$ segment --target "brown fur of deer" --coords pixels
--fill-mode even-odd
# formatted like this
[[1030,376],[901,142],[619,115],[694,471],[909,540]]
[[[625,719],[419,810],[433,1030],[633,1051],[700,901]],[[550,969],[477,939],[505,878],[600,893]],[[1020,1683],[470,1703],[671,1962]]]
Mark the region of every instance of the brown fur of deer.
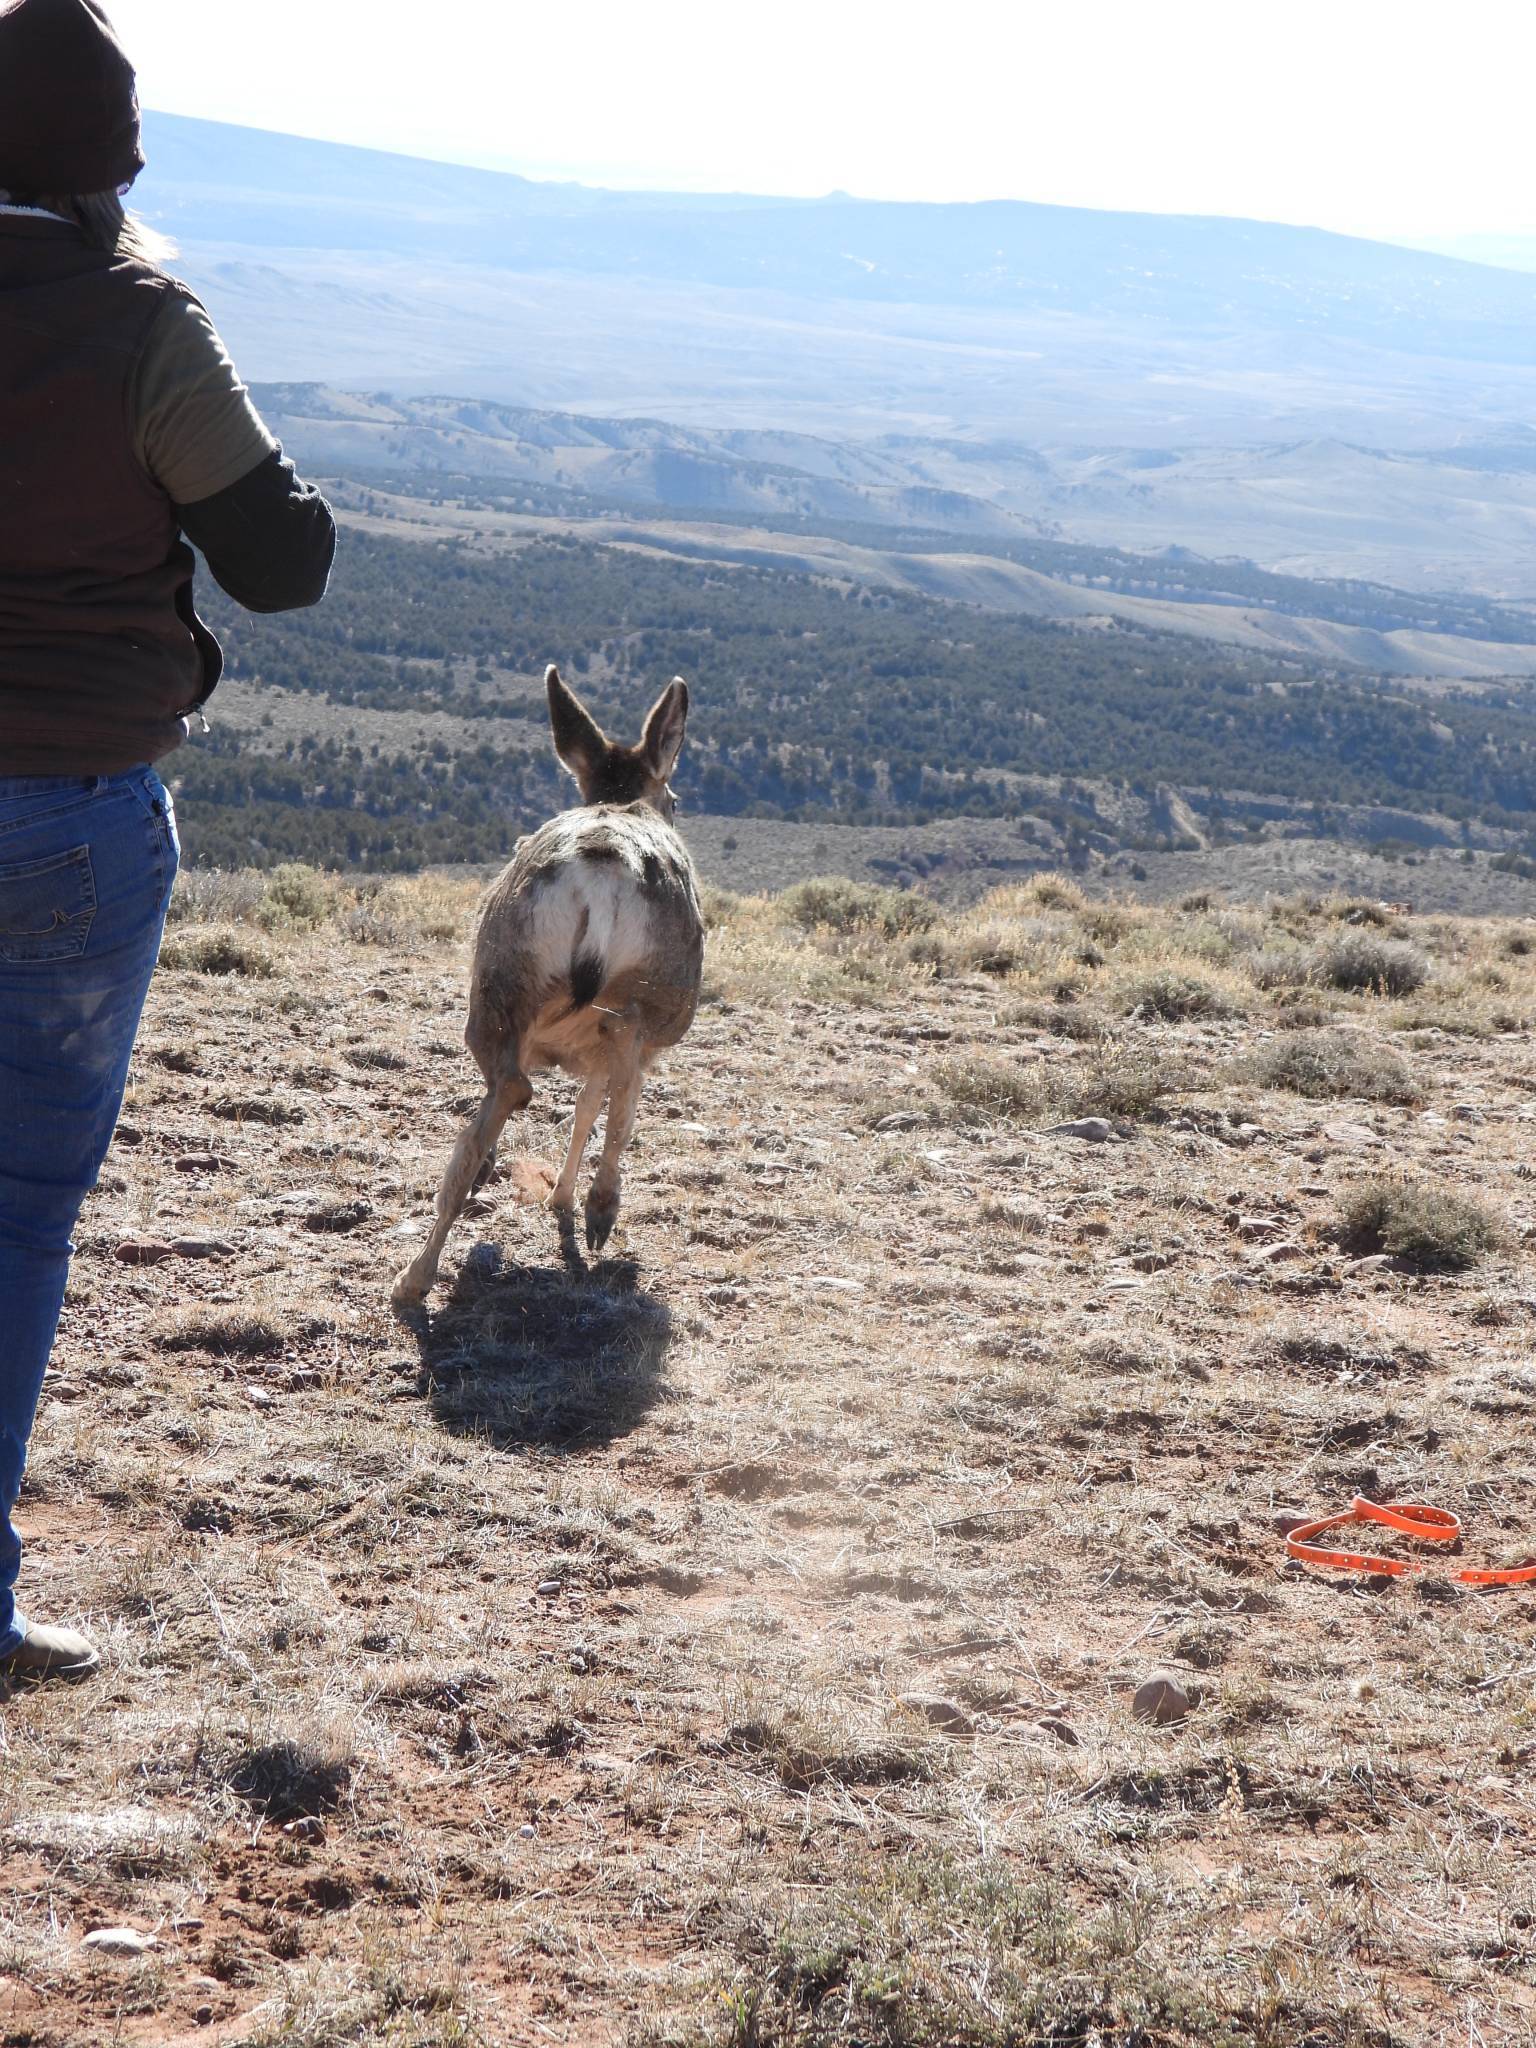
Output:
[[696,1014],[704,934],[691,860],[672,822],[676,808],[668,782],[682,745],[688,709],[687,685],[676,678],[653,706],[637,746],[611,742],[551,666],[546,681],[556,754],[576,780],[583,801],[524,840],[485,900],[475,946],[466,1042],[486,1081],[486,1097],[459,1137],[438,1194],[435,1222],[421,1254],[397,1278],[392,1295],[397,1307],[421,1303],[434,1283],[444,1243],[469,1194],[489,1177],[503,1127],[533,1097],[529,1074],[556,1066],[582,1080],[564,1166],[548,1202],[557,1210],[573,1209],[578,1170],[598,1116],[607,1104],[605,1142],[585,1204],[586,1242],[594,1252],[607,1243],[619,1211],[621,1158],[633,1129],[644,1073],[659,1052],[681,1040]]

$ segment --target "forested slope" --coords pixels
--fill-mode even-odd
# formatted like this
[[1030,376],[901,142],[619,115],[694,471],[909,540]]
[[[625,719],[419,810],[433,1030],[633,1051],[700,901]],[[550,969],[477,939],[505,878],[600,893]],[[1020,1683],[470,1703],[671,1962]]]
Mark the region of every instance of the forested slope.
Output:
[[[219,725],[173,762],[204,859],[293,858],[388,867],[500,855],[563,791],[546,742],[539,674],[556,659],[618,730],[635,726],[651,694],[678,671],[695,686],[696,715],[682,786],[691,806],[716,813],[873,823],[1006,814],[1019,806],[1018,774],[1244,791],[1302,802],[1390,805],[1520,825],[1536,810],[1536,719],[1521,685],[1429,700],[1386,682],[1319,673],[1166,635],[1067,627],[763,568],[691,564],[554,536],[492,556],[459,546],[348,532],[330,599],[314,613],[251,619],[207,587],[205,610],[226,643],[230,672],[314,696],[314,731],[300,738],[233,733]],[[347,729],[359,709],[454,712],[462,740],[362,744]]]

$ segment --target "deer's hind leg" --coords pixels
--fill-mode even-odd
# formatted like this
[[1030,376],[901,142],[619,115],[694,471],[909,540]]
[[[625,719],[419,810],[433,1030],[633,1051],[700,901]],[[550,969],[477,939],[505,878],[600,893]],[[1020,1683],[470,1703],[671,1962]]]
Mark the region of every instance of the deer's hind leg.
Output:
[[599,1252],[605,1246],[616,1222],[620,1203],[620,1163],[634,1126],[643,1080],[642,1042],[637,1022],[608,1032],[609,1048],[607,1116],[603,1148],[585,1204],[586,1237],[590,1251]]
[[509,1117],[527,1106],[532,1097],[532,1086],[518,1065],[514,1051],[508,1049],[488,1080],[488,1090],[477,1112],[460,1134],[438,1192],[434,1225],[420,1255],[396,1277],[391,1298],[397,1307],[412,1307],[421,1303],[435,1282],[444,1242],[484,1168]]
[[548,1199],[548,1206],[554,1211],[574,1209],[576,1180],[587,1145],[609,1089],[608,1066],[604,1063],[594,1068],[586,1077],[576,1101],[567,1153],[557,1184]]

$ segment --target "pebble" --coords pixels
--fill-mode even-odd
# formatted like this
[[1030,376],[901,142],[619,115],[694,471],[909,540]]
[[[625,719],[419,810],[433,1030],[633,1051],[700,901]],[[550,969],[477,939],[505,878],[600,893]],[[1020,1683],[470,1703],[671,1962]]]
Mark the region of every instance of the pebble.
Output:
[[125,1240],[116,1246],[114,1256],[120,1262],[131,1265],[155,1265],[175,1256],[172,1245],[161,1241],[139,1240]]
[[933,1725],[951,1734],[964,1735],[975,1733],[976,1725],[973,1718],[956,1703],[943,1696],[921,1692],[909,1692],[898,1695],[901,1704],[926,1719]]
[[1137,1272],[1149,1274],[1157,1273],[1168,1269],[1173,1263],[1171,1255],[1160,1251],[1146,1251],[1134,1255],[1130,1262]]
[[546,1580],[537,1586],[537,1594],[541,1597],[551,1598],[558,1597],[563,1589],[563,1582],[556,1580]]
[[1133,1711],[1136,1717],[1160,1725],[1170,1724],[1186,1717],[1190,1710],[1191,1702],[1189,1694],[1178,1680],[1167,1674],[1157,1674],[1144,1681],[1136,1690],[1133,1700]]
[[900,1132],[920,1127],[926,1121],[920,1114],[913,1112],[897,1112],[885,1116],[878,1120],[874,1127],[876,1132]]
[[1098,1143],[1112,1142],[1123,1136],[1108,1119],[1101,1117],[1085,1117],[1066,1122],[1050,1128],[1047,1134],[1073,1137],[1087,1142]]
[[1058,1715],[1045,1714],[1038,1717],[1033,1725],[1040,1731],[1069,1746],[1080,1746],[1081,1738],[1068,1722]]
[[1238,1235],[1246,1239],[1257,1239],[1270,1236],[1281,1227],[1281,1219],[1275,1216],[1263,1215],[1239,1215],[1235,1225]]
[[1324,1126],[1323,1136],[1332,1144],[1348,1148],[1380,1147],[1382,1141],[1376,1133],[1362,1123],[1338,1122]]
[[97,1929],[84,1937],[83,1945],[100,1953],[119,1956],[135,1956],[144,1954],[158,1945],[154,1937],[127,1927]]
[[519,1837],[525,1840],[535,1839],[537,1835],[537,1828],[532,1823],[525,1823],[518,1830]]
[[187,1172],[238,1172],[237,1162],[231,1158],[209,1152],[195,1152],[177,1156],[173,1162],[175,1170]]
[[177,1256],[189,1258],[222,1258],[234,1256],[236,1246],[225,1240],[214,1238],[186,1237],[174,1241],[172,1248]]
[[1302,1258],[1306,1255],[1306,1249],[1299,1241],[1288,1239],[1258,1247],[1250,1256],[1253,1263],[1279,1263]]

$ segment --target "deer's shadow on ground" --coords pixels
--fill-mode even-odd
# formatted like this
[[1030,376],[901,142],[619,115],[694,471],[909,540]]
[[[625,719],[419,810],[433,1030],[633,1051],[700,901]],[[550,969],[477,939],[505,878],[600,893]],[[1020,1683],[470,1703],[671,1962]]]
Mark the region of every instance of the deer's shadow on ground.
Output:
[[436,1421],[452,1433],[477,1436],[502,1448],[563,1447],[609,1442],[632,1431],[667,1394],[664,1369],[672,1338],[671,1313],[662,1301],[639,1286],[636,1264],[622,1259],[585,1260],[569,1218],[562,1220],[559,1260],[530,1264],[509,1260],[501,1247],[484,1241],[470,1249],[446,1302],[435,1313],[419,1312],[411,1318],[420,1352],[423,1388]]

